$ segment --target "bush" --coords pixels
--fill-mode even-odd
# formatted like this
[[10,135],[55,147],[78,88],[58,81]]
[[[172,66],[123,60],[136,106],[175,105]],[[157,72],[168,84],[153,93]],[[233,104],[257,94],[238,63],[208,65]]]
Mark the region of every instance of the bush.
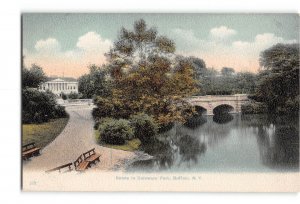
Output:
[[293,99],[289,98],[285,103],[286,111],[286,113],[291,114],[296,114],[296,116],[299,112],[299,96],[297,96],[297,97]]
[[100,136],[102,141],[108,144],[121,145],[125,143],[125,140],[129,140],[133,139],[134,133],[133,129],[130,125],[130,121],[123,119],[115,120],[117,119],[106,119],[101,122],[99,126],[99,130]]
[[57,105],[56,107],[55,105],[54,114],[56,118],[64,118],[68,116],[65,110],[65,107]]
[[22,122],[25,123],[40,123],[49,121],[49,119],[53,118],[66,117],[67,113],[65,112],[64,107],[59,106],[56,104],[55,95],[50,92],[41,92],[35,89],[31,88],[26,88],[22,90]]
[[131,123],[134,128],[135,134],[136,137],[144,144],[151,142],[153,138],[157,132],[158,131],[158,127],[156,123],[154,122],[153,118],[146,114],[142,113],[138,113],[138,114],[131,116]]
[[67,100],[68,98],[68,96],[64,93],[62,91],[61,96],[63,100]]
[[261,102],[252,102],[254,101],[247,103],[242,105],[241,108],[241,110],[243,114],[257,114],[266,113],[268,112],[267,105]]
[[79,99],[80,97],[78,93],[72,92],[68,95],[69,100],[70,99]]

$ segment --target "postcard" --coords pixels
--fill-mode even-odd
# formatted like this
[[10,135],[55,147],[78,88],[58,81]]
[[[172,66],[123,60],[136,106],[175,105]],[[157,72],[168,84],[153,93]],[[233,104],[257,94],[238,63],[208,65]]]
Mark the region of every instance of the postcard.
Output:
[[222,13],[22,13],[22,65],[21,70],[22,76],[22,138],[22,191],[92,191],[225,192],[296,192],[300,190],[299,159],[299,15],[295,13]]

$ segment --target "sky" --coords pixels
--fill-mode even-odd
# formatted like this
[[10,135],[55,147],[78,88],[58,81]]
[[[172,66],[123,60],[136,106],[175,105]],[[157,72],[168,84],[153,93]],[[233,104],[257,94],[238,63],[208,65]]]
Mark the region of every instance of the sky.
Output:
[[259,56],[260,52],[278,43],[299,43],[299,14],[293,14],[181,14],[148,14],[104,13],[100,14],[68,13],[24,13],[22,16],[22,43],[24,62],[27,67],[34,63],[42,67],[47,76],[53,76],[78,77],[88,72],[88,66],[91,64],[101,65],[107,62],[104,55],[112,46],[117,37],[122,26],[128,29],[132,29],[134,21],[144,18],[149,27],[157,28],[159,35],[165,35],[174,41],[176,45],[176,53],[181,55],[198,57],[204,60],[207,66],[219,70],[223,67],[231,67],[238,71],[244,71],[257,72],[259,68]]

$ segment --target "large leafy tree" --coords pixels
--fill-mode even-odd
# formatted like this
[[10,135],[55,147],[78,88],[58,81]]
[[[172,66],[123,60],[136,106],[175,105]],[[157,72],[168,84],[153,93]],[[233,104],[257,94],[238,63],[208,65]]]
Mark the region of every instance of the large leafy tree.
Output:
[[196,90],[196,82],[193,77],[193,71],[191,63],[185,59],[176,60],[175,51],[175,43],[165,36],[160,36],[155,28],[148,28],[144,20],[139,20],[134,23],[134,29],[130,30],[122,28],[118,38],[113,47],[107,55],[109,63],[108,65],[114,85],[111,96],[107,97],[98,97],[95,101],[99,108],[93,112],[101,116],[120,117],[127,118],[132,114],[140,112],[144,112],[150,115],[160,124],[166,124],[171,122],[184,120],[191,112],[190,107],[184,102],[183,98],[193,94]]
[[256,93],[256,99],[267,104],[270,113],[298,113],[299,109],[299,44],[277,44],[266,50],[261,53],[260,58],[261,71],[260,73],[258,85]]
[[25,67],[22,67],[22,85],[25,89],[25,87],[37,88],[42,82],[46,81],[46,77],[44,71],[43,73],[43,69],[39,66],[35,64],[33,64],[29,69]]
[[89,68],[89,73],[84,75],[80,77],[78,81],[79,83],[79,88],[78,86],[79,91],[82,95],[83,98],[92,98],[95,96],[106,96],[111,94],[110,90],[110,86],[111,84],[109,79],[108,81],[108,72],[106,67],[104,66],[99,67],[99,66],[94,65],[90,65]]

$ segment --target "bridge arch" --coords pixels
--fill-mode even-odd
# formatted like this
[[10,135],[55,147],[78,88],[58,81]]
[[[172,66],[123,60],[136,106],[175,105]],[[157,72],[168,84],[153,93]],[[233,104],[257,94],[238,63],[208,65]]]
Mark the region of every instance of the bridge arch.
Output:
[[207,107],[205,107],[198,105],[194,105],[195,111],[199,114],[206,114],[207,112]]
[[212,111],[214,115],[218,115],[228,113],[235,113],[236,111],[234,105],[229,103],[229,104],[227,103],[223,103],[225,104],[216,105],[215,108],[214,106]]
[[191,105],[195,107],[198,106],[203,108],[207,110],[206,114],[209,115],[214,115],[213,111],[214,111],[215,108],[219,109],[218,106],[228,106],[234,108],[229,112],[234,113],[240,113],[241,111],[241,105],[245,103],[248,99],[246,94],[238,94],[234,95],[215,95],[197,96],[193,96],[185,100]]

